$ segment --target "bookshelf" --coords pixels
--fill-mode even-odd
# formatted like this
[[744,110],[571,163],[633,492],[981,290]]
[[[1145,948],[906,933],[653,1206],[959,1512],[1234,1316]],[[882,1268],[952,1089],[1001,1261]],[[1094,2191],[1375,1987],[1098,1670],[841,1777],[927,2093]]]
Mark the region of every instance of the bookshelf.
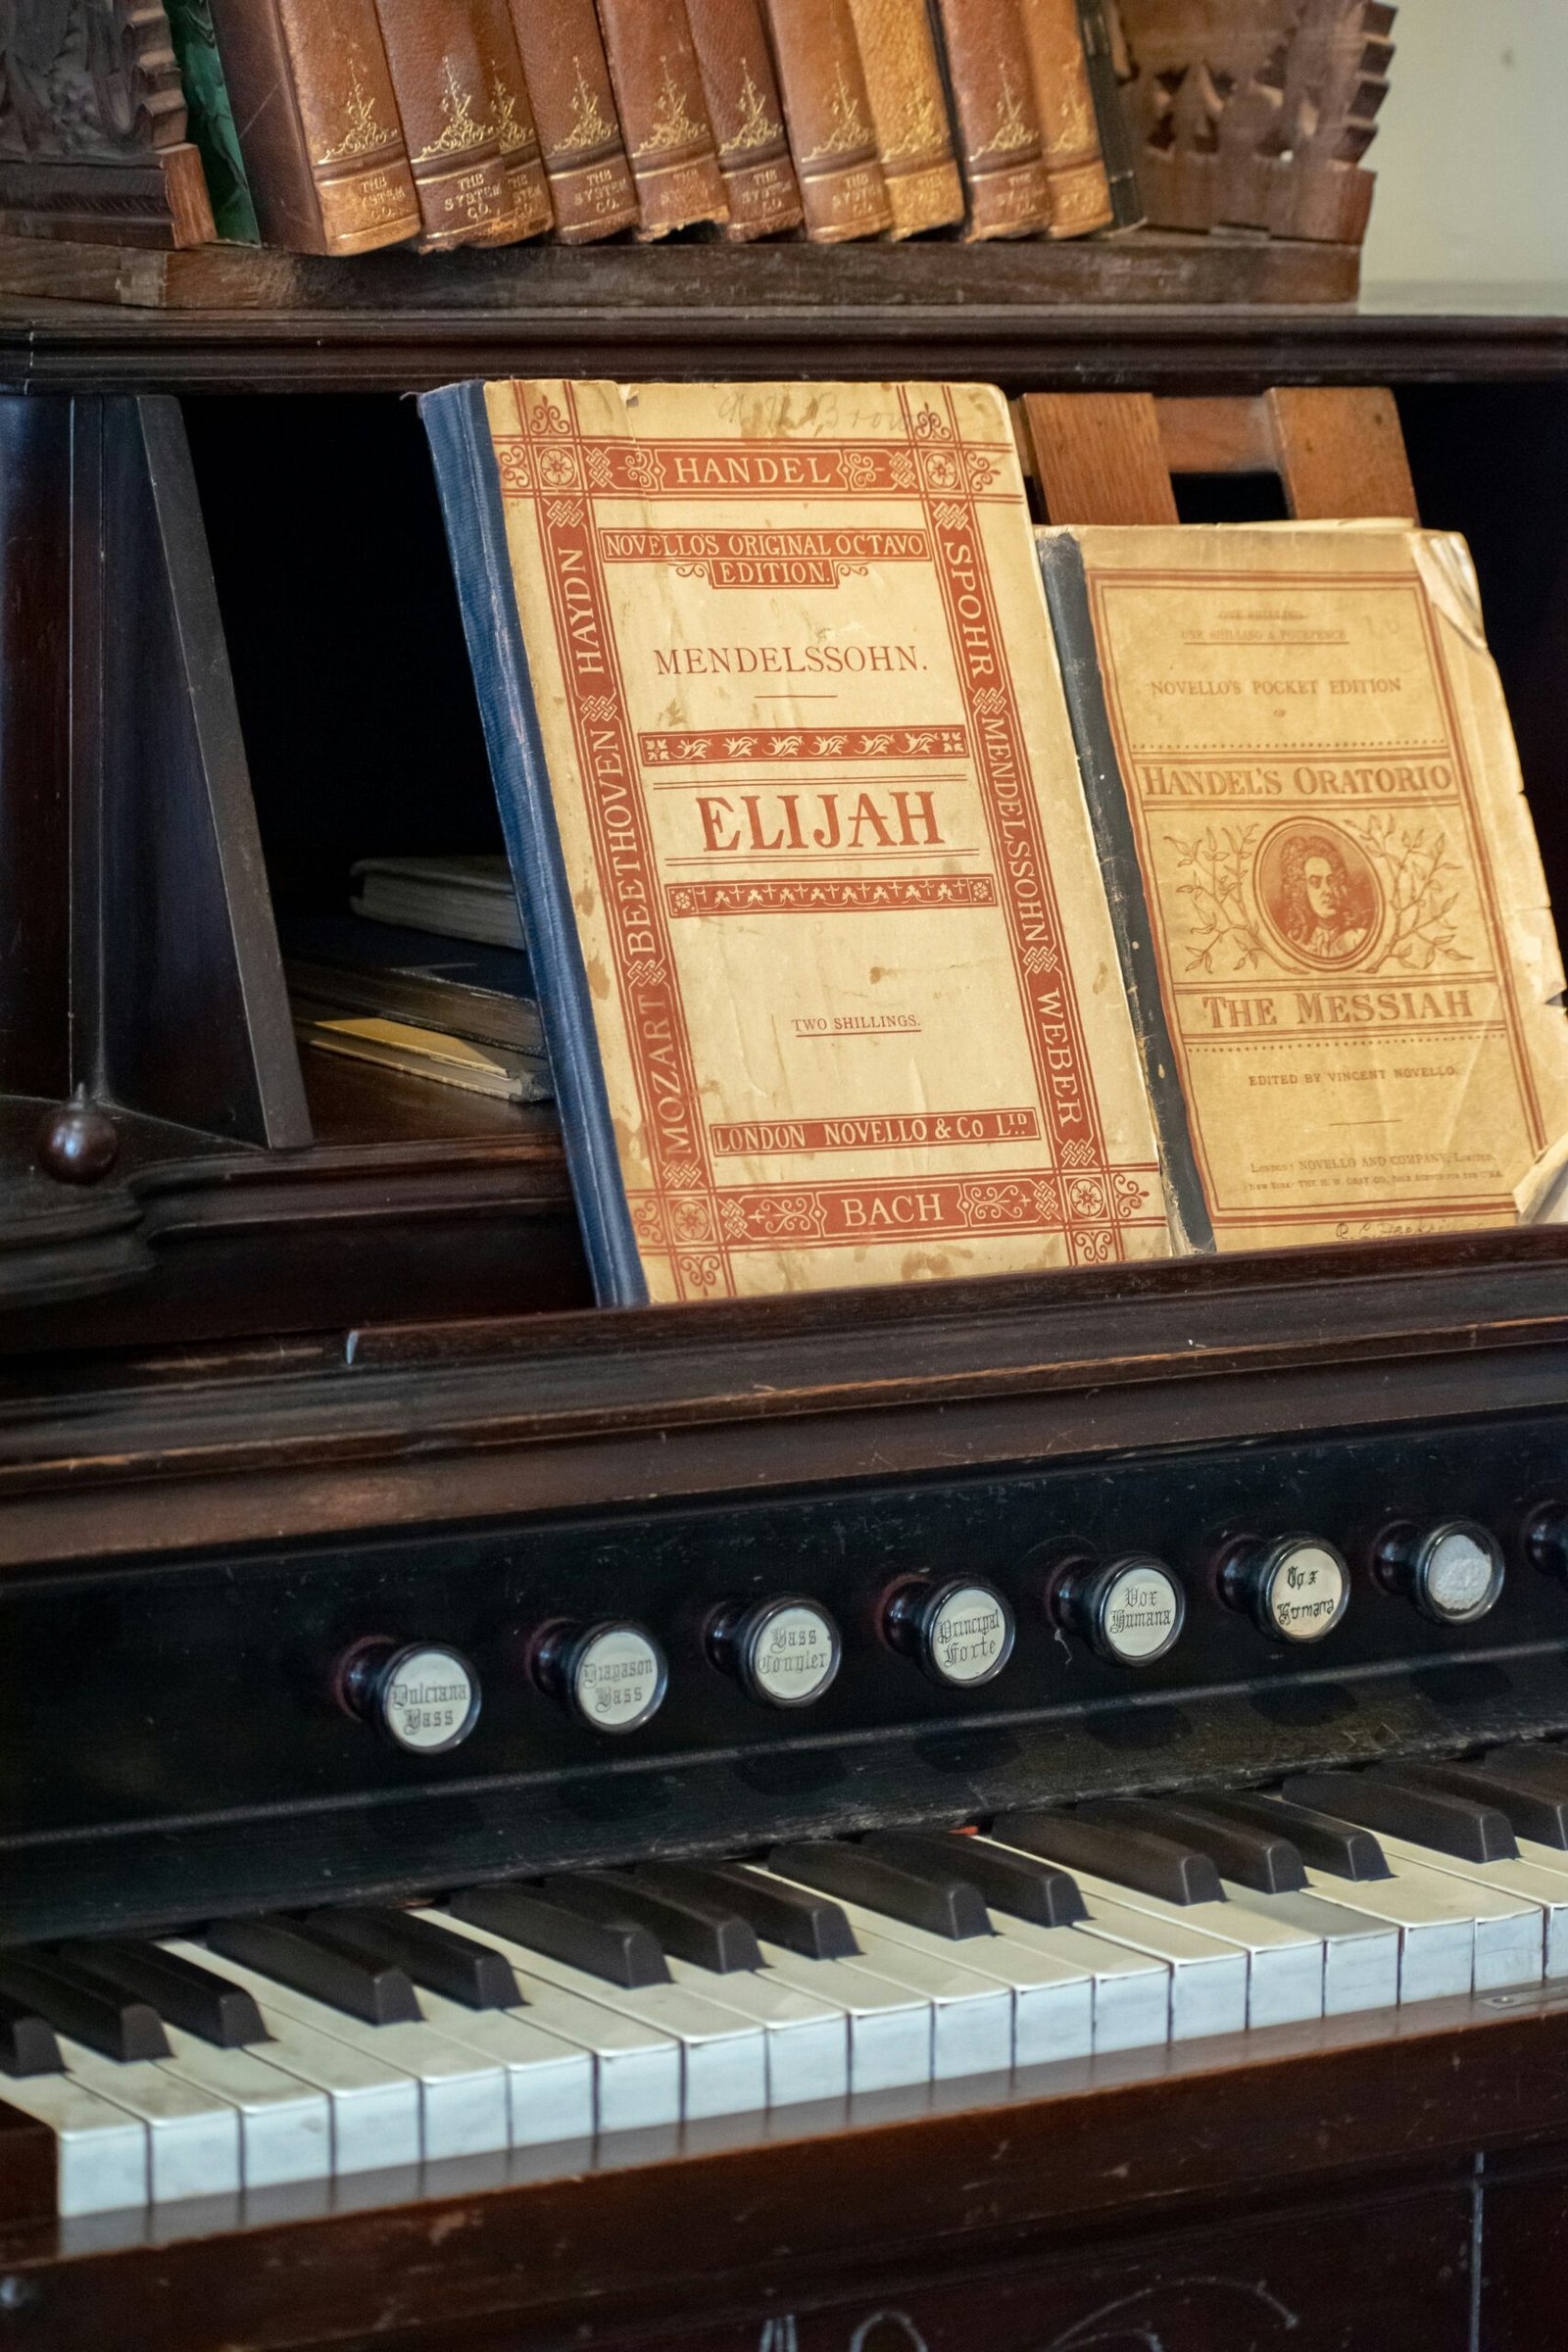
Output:
[[[132,396],[160,395],[185,429],[270,889],[279,905],[338,904],[351,854],[493,846],[495,819],[413,392],[470,373],[564,370],[641,375],[978,375],[1018,392],[1141,389],[1191,397],[1282,384],[1390,383],[1397,394],[1425,517],[1472,537],[1557,903],[1568,904],[1568,760],[1556,715],[1568,670],[1568,294],[1503,313],[1354,308],[1341,251],[1147,235],[1086,246],[613,249],[376,260],[327,303],[187,309],[12,297],[0,302],[0,380],[17,459],[21,417],[43,410],[67,439]],[[41,1225],[32,1136],[64,1086],[61,1054],[26,1073],[14,1051],[0,1064],[6,1211],[0,1219],[0,1355],[216,1341],[429,1319],[527,1317],[588,1303],[569,1192],[549,1112],[522,1112],[412,1082],[390,1087],[310,1053],[305,1060],[307,1141],[264,1142],[120,1112],[121,1158],[102,1188],[74,1191]],[[72,561],[56,472],[29,458],[12,466],[0,541],[9,577],[57,588]],[[16,693],[60,720],[74,690],[44,596],[15,604],[3,625],[0,660]],[[22,728],[0,744],[0,825],[16,870],[34,874],[46,798]],[[1277,484],[1246,476],[1188,486],[1186,513],[1240,519],[1279,512]],[[1546,1234],[1467,1243],[1473,1279],[1513,1253],[1557,1262],[1568,1240]],[[437,746],[446,835],[422,831]],[[1421,1243],[1401,1250],[1459,1266],[1450,1245]],[[200,1022],[171,1052],[200,1061]],[[1335,270],[1346,299],[1323,297]]]

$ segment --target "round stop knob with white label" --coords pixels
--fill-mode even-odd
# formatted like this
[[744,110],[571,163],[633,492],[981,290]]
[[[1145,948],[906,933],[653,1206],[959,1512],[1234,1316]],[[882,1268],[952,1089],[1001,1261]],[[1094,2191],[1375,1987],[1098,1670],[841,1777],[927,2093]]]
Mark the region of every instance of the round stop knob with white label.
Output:
[[635,1622],[612,1620],[587,1626],[560,1623],[546,1628],[533,1646],[532,1665],[536,1682],[579,1722],[599,1732],[621,1736],[639,1729],[657,1713],[665,1695],[669,1672],[663,1650],[653,1635]]
[[735,1679],[751,1699],[784,1708],[805,1706],[819,1698],[833,1682],[841,1664],[842,1646],[838,1628],[825,1610],[808,1598],[791,1596],[766,1599],[751,1605],[736,1602],[721,1609],[708,1627],[708,1648],[714,1665]]
[[1380,1582],[1390,1591],[1402,1594],[1423,1614],[1439,1624],[1460,1626],[1474,1623],[1488,1615],[1500,1596],[1506,1571],[1501,1546],[1486,1528],[1473,1521],[1449,1520],[1424,1527],[1401,1524],[1385,1531],[1374,1547],[1373,1566]]
[[884,1632],[893,1648],[914,1659],[931,1679],[950,1688],[971,1689],[986,1684],[1002,1672],[1011,1654],[1016,1631],[1012,1611],[1003,1594],[988,1583],[966,1577],[931,1583],[911,1583],[897,1591],[883,1613]]
[[1145,1667],[1165,1656],[1179,1641],[1185,1621],[1185,1594],[1171,1570],[1152,1554],[1132,1553],[1099,1562],[1088,1560],[1070,1565],[1053,1584],[1049,1604],[1051,1617],[1065,1632],[1083,1640],[1101,1658],[1127,1667]]
[[1347,1561],[1337,1547],[1311,1534],[1293,1534],[1266,1541],[1243,1540],[1232,1546],[1221,1567],[1218,1590],[1227,1605],[1249,1616],[1262,1634],[1288,1644],[1306,1644],[1320,1641],[1338,1626],[1348,1604],[1350,1582]]
[[343,1708],[404,1751],[421,1755],[441,1754],[462,1744],[473,1730],[480,1712],[481,1696],[477,1676],[464,1655],[444,1644],[418,1642],[401,1645],[389,1640],[370,1640],[358,1644],[341,1662],[334,1684]]

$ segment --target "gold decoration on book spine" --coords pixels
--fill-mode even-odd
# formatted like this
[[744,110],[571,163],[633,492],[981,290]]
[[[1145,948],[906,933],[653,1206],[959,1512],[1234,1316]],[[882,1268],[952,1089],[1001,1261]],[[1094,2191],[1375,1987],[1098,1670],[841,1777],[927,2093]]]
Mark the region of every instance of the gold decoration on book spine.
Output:
[[365,90],[362,72],[363,61],[357,48],[351,61],[348,103],[345,113],[345,134],[339,142],[314,159],[318,170],[366,156],[396,142],[396,133],[382,124],[377,116],[374,101]]
[[902,134],[881,143],[881,161],[888,166],[939,152],[945,147],[946,124],[934,94],[928,91],[910,99],[906,108]]
[[662,59],[663,79],[650,133],[633,152],[634,160],[675,152],[698,142],[703,134],[690,118],[684,99],[665,55]]
[[588,82],[579,57],[573,56],[576,73],[569,134],[570,149],[588,149],[604,145],[615,135],[605,118],[596,95]]
[[446,88],[440,105],[444,127],[436,139],[411,158],[416,167],[444,158],[466,153],[483,144],[488,134],[485,125],[475,121],[470,97],[462,87],[451,59],[443,59]]
[[748,152],[776,144],[784,138],[783,128],[772,117],[762,94],[757,87],[748,60],[738,99],[740,118],[738,126],[722,142],[726,152]]
[[822,142],[800,159],[803,168],[864,149],[872,144],[872,135],[862,120],[857,96],[849,86],[845,70],[841,63],[828,111],[834,126]]
[[1009,65],[1003,66],[1002,88],[998,101],[995,128],[989,142],[974,150],[975,159],[1006,155],[1030,148],[1036,144],[1035,134],[1023,111],[1021,96],[1014,83]]

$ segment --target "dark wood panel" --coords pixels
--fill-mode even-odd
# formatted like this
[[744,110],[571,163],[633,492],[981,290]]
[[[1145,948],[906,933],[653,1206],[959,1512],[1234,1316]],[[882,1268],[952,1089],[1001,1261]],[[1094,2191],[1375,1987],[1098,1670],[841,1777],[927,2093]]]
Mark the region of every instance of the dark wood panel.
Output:
[[[0,301],[0,386],[33,390],[86,388],[196,391],[398,391],[419,389],[466,375],[552,372],[663,377],[980,376],[1013,390],[1260,391],[1273,384],[1448,383],[1560,378],[1568,369],[1568,291],[1548,310],[1515,317],[1444,312],[1440,289],[1429,313],[1370,313],[1337,305],[1043,300],[1026,289],[989,286],[967,269],[971,261],[1006,262],[1030,247],[964,249],[962,281],[950,258],[947,284],[898,276],[906,265],[949,248],[863,248],[857,266],[885,274],[870,291],[793,290],[782,280],[765,301],[738,292],[724,305],[681,282],[661,302],[594,298],[589,278],[557,305],[285,314],[135,312],[92,304]],[[691,254],[657,248],[624,257],[640,267]],[[750,256],[811,256],[811,248],[751,249]]]
[[122,1554],[252,1537],[777,1486],[1260,1435],[1534,1409],[1568,1395],[1568,1233],[1541,1230],[1222,1260],[653,1309],[540,1316],[434,1331],[358,1332],[334,1363],[275,1381],[266,1348],[142,1376],[134,1366],[17,1363],[0,1415],[0,1558],[45,1561],[95,1548]]

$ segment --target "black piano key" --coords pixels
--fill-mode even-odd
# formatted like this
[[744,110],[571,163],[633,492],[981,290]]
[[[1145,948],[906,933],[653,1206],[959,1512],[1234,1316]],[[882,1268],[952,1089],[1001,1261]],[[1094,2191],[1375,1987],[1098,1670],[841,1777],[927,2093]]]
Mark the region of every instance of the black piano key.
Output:
[[422,1914],[417,1916],[390,1907],[366,1906],[325,1909],[308,1914],[303,1925],[334,1946],[367,1961],[404,1970],[414,1983],[474,2010],[519,2008],[525,2000],[513,1970],[503,1954],[442,1927]]
[[1192,1845],[1207,1855],[1223,1878],[1267,1894],[1303,1889],[1307,1881],[1302,1857],[1282,1833],[1206,1813],[1200,1801],[1162,1797],[1098,1802],[1078,1808],[1084,1818],[1118,1823]]
[[950,1940],[965,1940],[994,1933],[983,1899],[972,1881],[956,1865],[948,1875],[910,1869],[857,1844],[834,1841],[819,1843],[789,1843],[773,1848],[767,1859],[770,1870]]
[[403,1968],[365,1958],[323,1938],[298,1920],[276,1917],[214,1922],[206,1934],[210,1945],[237,1963],[343,2013],[376,2026],[420,2021],[421,2014],[411,1979]]
[[761,1969],[762,1959],[754,1929],[729,1901],[701,1895],[666,1892],[640,1878],[621,1873],[581,1872],[554,1876],[542,1883],[547,1895],[602,1924],[639,1926],[655,1936],[663,1952],[718,1974]]
[[1287,1837],[1307,1866],[1358,1883],[1376,1882],[1393,1875],[1376,1838],[1367,1830],[1312,1808],[1256,1792],[1231,1791],[1203,1796],[1204,1811]]
[[1360,1773],[1330,1771],[1294,1776],[1283,1785],[1286,1797],[1392,1836],[1477,1863],[1518,1857],[1515,1838],[1506,1818],[1493,1807],[1388,1780],[1377,1770]]
[[16,2078],[65,2072],[64,2062],[53,2028],[30,2003],[0,1991],[0,2072]]
[[166,2058],[171,2054],[167,2034],[155,2011],[144,2000],[123,1996],[55,1956],[31,1948],[0,1953],[0,1993],[36,2013],[51,2028],[119,2062]]
[[1033,1811],[1003,1815],[992,1824],[991,1835],[1001,1841],[1180,1905],[1225,1899],[1214,1862],[1193,1843],[1088,1818],[1083,1812]]
[[73,1939],[56,1947],[57,1956],[89,1975],[110,1989],[148,2002],[164,2020],[220,2047],[238,2048],[265,2042],[270,2038],[254,1998],[245,1989],[158,1945],[133,1939],[111,1938],[102,1940]]
[[770,1882],[742,1864],[657,1863],[637,1866],[637,1878],[675,1893],[695,1893],[725,1902],[746,1920],[760,1938],[812,1959],[853,1958],[861,1951],[843,1908],[826,1896]]
[[1046,1927],[1071,1926],[1087,1918],[1087,1905],[1068,1872],[1032,1856],[1003,1852],[994,1845],[952,1833],[890,1832],[869,1833],[861,1841],[863,1849],[902,1867],[945,1877],[959,1876],[976,1888],[987,1907]]
[[1492,1750],[1481,1760],[1487,1768],[1507,1772],[1511,1779],[1529,1787],[1540,1787],[1568,1797],[1568,1751],[1557,1745],[1542,1742],[1511,1745]]
[[1517,1837],[1523,1837],[1559,1849],[1568,1850],[1568,1775],[1559,1792],[1492,1759],[1485,1763],[1421,1762],[1400,1765],[1400,1778],[1414,1785],[1494,1807],[1505,1816]]
[[553,1899],[536,1884],[481,1886],[449,1896],[446,1908],[454,1915],[526,1949],[532,1949],[625,1989],[670,1982],[668,1967],[658,1942],[645,1927],[629,1922],[607,1925]]

